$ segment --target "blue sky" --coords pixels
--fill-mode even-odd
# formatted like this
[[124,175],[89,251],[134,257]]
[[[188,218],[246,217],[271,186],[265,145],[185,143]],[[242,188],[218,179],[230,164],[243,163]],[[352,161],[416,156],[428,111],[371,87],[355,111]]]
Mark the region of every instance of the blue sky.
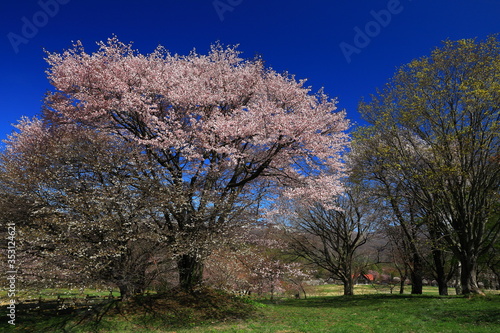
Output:
[[71,41],[82,40],[87,50],[95,50],[95,42],[105,40],[115,34],[124,42],[132,41],[140,52],[149,53],[160,43],[173,53],[186,54],[195,47],[199,53],[206,53],[211,43],[218,41],[224,44],[239,44],[244,57],[262,56],[267,65],[278,71],[287,71],[299,78],[307,78],[314,92],[323,87],[330,96],[339,98],[339,108],[346,109],[349,119],[360,122],[356,106],[362,96],[367,96],[383,85],[393,74],[396,68],[415,58],[426,55],[445,39],[479,38],[484,39],[487,35],[500,32],[500,0],[313,0],[305,1],[283,0],[89,0],[3,0],[0,5],[0,21],[1,33],[0,54],[1,60],[0,139],[4,139],[14,129],[11,125],[23,116],[33,116],[39,112],[44,93],[51,87],[45,76],[46,65],[43,50],[61,51],[71,46]]

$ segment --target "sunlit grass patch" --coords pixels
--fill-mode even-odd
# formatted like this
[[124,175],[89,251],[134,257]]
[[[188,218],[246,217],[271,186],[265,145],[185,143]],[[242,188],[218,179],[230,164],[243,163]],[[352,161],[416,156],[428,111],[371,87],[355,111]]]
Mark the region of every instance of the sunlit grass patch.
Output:
[[[386,294],[399,294],[399,285],[394,286],[371,284],[354,285],[354,294],[357,295]],[[338,284],[325,284],[327,285],[311,286],[306,287],[307,295],[315,297],[332,296],[343,296],[343,286]],[[423,286],[423,295],[433,295],[438,296],[439,294],[438,288],[433,286]],[[500,290],[485,290],[484,292],[488,295],[500,295]],[[411,285],[405,286],[404,294],[408,296],[411,292]],[[456,295],[455,288],[448,288],[448,296]]]
[[500,296],[480,297],[470,299],[454,296],[445,297],[398,295],[373,295],[329,297],[313,297],[301,300],[288,300],[276,303],[265,301],[266,307],[263,311],[264,317],[237,324],[218,326],[216,330],[211,331],[204,328],[194,328],[177,332],[355,332],[361,330],[365,332],[397,333],[404,332],[494,332],[500,330]]

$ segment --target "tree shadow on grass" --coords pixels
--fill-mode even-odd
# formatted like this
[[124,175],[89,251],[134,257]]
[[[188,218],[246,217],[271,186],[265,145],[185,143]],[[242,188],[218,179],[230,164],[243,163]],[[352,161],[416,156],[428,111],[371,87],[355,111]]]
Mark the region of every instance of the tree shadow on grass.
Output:
[[[96,301],[91,304],[82,303],[62,308],[59,302],[45,302],[25,304],[16,305],[16,322],[15,331],[22,332],[97,332],[101,331],[116,332],[122,327],[131,332],[135,330],[155,330],[159,327],[166,328],[184,328],[221,322],[245,319],[255,314],[254,304],[237,297],[207,289],[192,293],[186,293],[175,291],[167,294],[138,296],[128,301],[122,301],[118,299]],[[4,321],[0,325],[0,332],[8,332],[13,328]]]
[[15,325],[11,325],[6,321],[0,322],[0,332],[16,331],[21,332],[72,332],[75,327],[85,324],[88,328],[92,330],[98,326],[105,315],[118,304],[119,300],[97,299],[90,302],[87,300],[81,300],[70,303],[69,301],[65,304],[59,300],[55,301],[31,302],[20,303],[16,304]]

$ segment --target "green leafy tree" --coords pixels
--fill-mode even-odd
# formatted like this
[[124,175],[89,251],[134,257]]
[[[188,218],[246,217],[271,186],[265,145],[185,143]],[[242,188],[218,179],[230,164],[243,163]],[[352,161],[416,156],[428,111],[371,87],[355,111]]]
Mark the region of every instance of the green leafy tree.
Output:
[[360,111],[387,147],[388,167],[398,170],[403,178],[405,186],[419,205],[426,210],[429,225],[436,229],[460,262],[462,267],[461,280],[464,294],[481,293],[477,283],[478,257],[488,251],[500,228],[500,220],[493,221],[491,229],[485,227],[492,208],[494,195],[499,192],[500,172],[498,160],[494,158],[500,154],[500,46],[496,36],[492,36],[483,42],[472,40],[445,41],[443,46],[434,50],[430,56],[417,59],[400,68],[383,90],[372,96],[372,101],[360,103]]

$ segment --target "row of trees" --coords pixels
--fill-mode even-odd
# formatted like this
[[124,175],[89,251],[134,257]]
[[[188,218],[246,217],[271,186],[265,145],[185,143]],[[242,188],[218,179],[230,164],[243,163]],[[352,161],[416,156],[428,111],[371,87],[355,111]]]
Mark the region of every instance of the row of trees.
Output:
[[[260,286],[276,291],[284,279],[299,286],[305,273],[289,260],[299,258],[343,282],[345,294],[353,294],[353,280],[371,263],[390,260],[399,271],[404,284],[407,276],[412,280],[412,293],[421,293],[423,276],[435,278],[441,294],[447,294],[448,280],[459,273],[463,294],[482,293],[476,280],[480,263],[499,275],[498,235],[500,231],[500,45],[495,35],[480,43],[473,40],[449,41],[430,55],[400,68],[391,81],[368,102],[360,103],[360,110],[369,125],[355,129],[348,154],[346,150],[348,122],[343,112],[335,112],[335,102],[320,92],[314,95],[292,76],[265,69],[260,59],[242,60],[237,50],[214,45],[208,55],[173,56],[160,47],[150,55],[141,55],[114,37],[90,55],[79,44],[64,53],[48,53],[48,76],[55,89],[47,95],[41,117],[21,120],[1,155],[0,186],[3,223],[16,222],[26,259],[36,273],[56,266],[63,279],[98,280],[118,287],[124,298],[140,292],[163,275],[175,270],[182,288],[190,291],[207,277],[214,285],[236,289]],[[281,219],[286,235],[272,240],[274,250],[266,251],[261,229],[250,226],[270,216]],[[386,247],[383,256],[368,253],[367,246],[377,236]],[[260,215],[261,210],[272,208],[271,202],[280,204],[274,215]]]
[[[347,157],[351,189],[361,188],[365,198],[363,203],[356,203],[352,192],[344,196],[349,205],[340,211],[309,210],[305,217],[300,217],[299,228],[315,236],[316,243],[312,244],[300,239],[297,245],[301,255],[335,273],[344,283],[348,294],[352,269],[346,262],[351,262],[355,249],[364,243],[374,215],[390,243],[393,252],[404,265],[400,266],[401,276],[408,270],[412,283],[412,293],[422,293],[422,280],[426,269],[430,267],[439,287],[440,294],[447,294],[448,281],[458,273],[463,294],[482,293],[477,282],[479,262],[486,262],[492,272],[498,272],[498,238],[500,226],[500,46],[496,35],[479,44],[474,40],[447,41],[430,56],[415,60],[399,69],[393,78],[367,102],[361,101],[359,110],[369,125],[357,128],[353,136],[351,151]],[[376,207],[371,209],[368,200]],[[362,215],[367,213],[372,215],[368,218]]]
[[499,197],[500,169],[500,46],[497,38],[493,36],[478,44],[474,40],[446,41],[443,47],[433,51],[431,56],[415,60],[400,69],[383,90],[372,96],[371,102],[360,103],[360,111],[371,125],[357,132],[351,156],[355,175],[359,180],[371,187],[383,206],[390,207],[394,222],[402,231],[413,259],[412,273],[417,281],[421,270],[422,257],[417,245],[424,234],[432,251],[440,291],[445,292],[446,285],[445,252],[451,250],[454,258],[460,262],[463,293],[480,293],[476,279],[479,260],[491,251],[500,230]]

